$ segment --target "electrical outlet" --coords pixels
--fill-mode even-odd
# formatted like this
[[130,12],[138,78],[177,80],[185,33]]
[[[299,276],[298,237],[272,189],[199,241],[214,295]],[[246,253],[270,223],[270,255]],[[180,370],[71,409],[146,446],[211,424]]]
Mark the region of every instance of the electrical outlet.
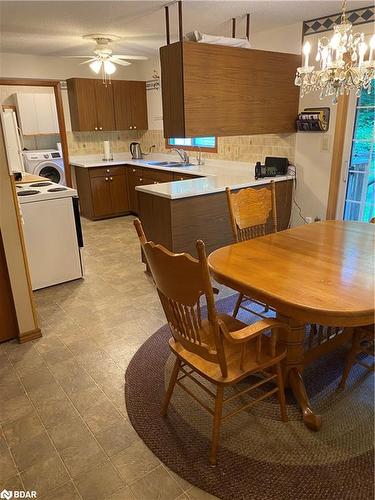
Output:
[[330,137],[329,134],[325,133],[322,135],[321,142],[321,151],[325,151],[328,152],[329,150]]

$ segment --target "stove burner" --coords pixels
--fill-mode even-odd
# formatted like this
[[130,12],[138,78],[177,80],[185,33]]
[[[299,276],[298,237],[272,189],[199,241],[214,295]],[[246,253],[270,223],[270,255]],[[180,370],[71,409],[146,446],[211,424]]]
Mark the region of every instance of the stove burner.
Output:
[[28,190],[24,190],[17,193],[18,196],[25,196],[38,194],[41,192],[38,190],[32,190],[26,189]]
[[52,182],[48,182],[44,181],[45,182],[39,182],[31,184],[30,183],[30,187],[40,187],[49,186],[53,184]]
[[54,188],[51,188],[46,191],[50,192],[58,192],[67,190],[67,188],[63,187],[58,187]]

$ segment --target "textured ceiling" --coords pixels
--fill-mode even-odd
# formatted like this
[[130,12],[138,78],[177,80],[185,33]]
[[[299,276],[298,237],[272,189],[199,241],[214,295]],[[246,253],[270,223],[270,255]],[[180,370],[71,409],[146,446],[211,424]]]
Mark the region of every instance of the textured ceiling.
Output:
[[[6,52],[55,56],[70,55],[87,55],[93,48],[93,43],[81,38],[84,34],[99,32],[119,35],[122,39],[112,44],[113,52],[142,55],[153,55],[160,46],[165,44],[164,7],[166,2],[156,1],[20,1],[12,1],[0,1],[1,52]],[[341,8],[341,0],[313,0],[293,1],[287,0],[269,1],[265,0],[249,1],[214,1],[184,0],[183,4],[185,32],[195,29],[209,33],[230,36],[231,30],[230,18],[243,16],[249,11],[251,15],[251,31],[261,31],[295,23],[304,20],[339,12]],[[177,6],[170,6],[172,32],[176,37],[177,21]],[[348,1],[348,9],[358,8],[372,4],[371,0],[363,1]],[[244,20],[238,23],[238,36],[243,36],[245,28]]]

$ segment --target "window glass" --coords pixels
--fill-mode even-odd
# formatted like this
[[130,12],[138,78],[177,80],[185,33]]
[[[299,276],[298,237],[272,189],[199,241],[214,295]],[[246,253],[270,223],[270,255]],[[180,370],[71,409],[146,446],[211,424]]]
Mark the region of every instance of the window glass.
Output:
[[193,138],[168,138],[168,145],[173,146],[182,147],[186,146],[191,147],[199,147],[203,148],[216,149],[216,137],[195,137]]

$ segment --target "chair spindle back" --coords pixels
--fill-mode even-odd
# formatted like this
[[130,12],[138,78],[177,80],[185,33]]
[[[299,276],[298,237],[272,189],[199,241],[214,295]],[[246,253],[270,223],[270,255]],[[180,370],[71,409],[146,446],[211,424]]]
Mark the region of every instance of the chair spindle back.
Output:
[[[165,248],[146,239],[141,222],[137,219],[134,223],[145,256],[159,295],[160,300],[173,336],[186,349],[199,355],[204,359],[208,361],[219,363],[223,376],[227,376],[227,368],[225,360],[224,350],[215,309],[212,286],[210,280],[204,245],[202,241],[197,241],[198,260],[186,253],[174,254]],[[208,319],[204,323],[201,310],[203,296],[206,300]]]
[[233,233],[234,237],[237,242],[249,240],[266,234],[267,225],[270,215],[272,216],[272,224],[273,232],[277,232],[277,218],[276,201],[275,184],[272,180],[270,184],[271,189],[263,188],[259,189],[249,188],[242,189],[235,193],[231,192],[229,188],[226,188],[227,199]]

